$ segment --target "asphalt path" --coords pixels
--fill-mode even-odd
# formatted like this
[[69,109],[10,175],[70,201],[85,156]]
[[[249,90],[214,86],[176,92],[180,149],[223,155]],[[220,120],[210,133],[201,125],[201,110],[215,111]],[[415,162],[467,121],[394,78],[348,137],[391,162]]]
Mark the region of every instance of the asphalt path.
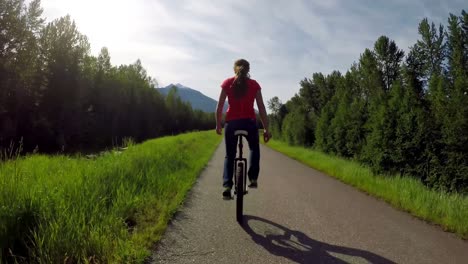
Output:
[[434,225],[429,224],[393,208],[384,202],[374,198],[266,147],[261,146],[261,169],[258,189],[252,190],[245,196],[244,205],[245,218],[243,226],[238,224],[235,217],[235,200],[228,201],[222,200],[222,174],[225,149],[222,143],[190,192],[184,204],[171,222],[163,238],[156,247],[149,263],[347,263],[468,263],[468,243]]

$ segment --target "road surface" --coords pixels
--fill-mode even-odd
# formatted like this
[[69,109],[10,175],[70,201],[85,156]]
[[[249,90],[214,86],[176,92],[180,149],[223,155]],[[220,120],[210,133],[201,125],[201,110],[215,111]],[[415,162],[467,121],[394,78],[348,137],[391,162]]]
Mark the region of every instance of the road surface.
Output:
[[183,205],[169,226],[162,240],[156,247],[150,263],[299,263],[468,263],[468,242],[462,240],[438,227],[419,220],[355,189],[266,147],[261,146],[261,169],[258,189],[250,191],[244,202],[245,222],[243,228],[235,221],[235,200],[227,201],[222,200],[221,178],[225,151],[223,142],[203,172]]

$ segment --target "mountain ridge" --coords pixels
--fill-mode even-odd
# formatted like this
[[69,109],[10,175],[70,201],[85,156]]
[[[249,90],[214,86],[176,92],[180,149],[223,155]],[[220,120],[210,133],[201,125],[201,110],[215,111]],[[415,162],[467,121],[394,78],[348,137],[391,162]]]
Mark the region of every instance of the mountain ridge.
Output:
[[[199,91],[195,89],[185,86],[179,83],[175,84],[171,84],[165,87],[157,88],[158,91],[166,97],[170,90],[174,85],[177,89],[178,94],[183,102],[187,102],[191,104],[193,109],[200,110],[209,113],[215,113],[217,105],[217,101],[214,99],[205,95]],[[228,107],[227,101],[224,106],[224,112],[226,112]]]

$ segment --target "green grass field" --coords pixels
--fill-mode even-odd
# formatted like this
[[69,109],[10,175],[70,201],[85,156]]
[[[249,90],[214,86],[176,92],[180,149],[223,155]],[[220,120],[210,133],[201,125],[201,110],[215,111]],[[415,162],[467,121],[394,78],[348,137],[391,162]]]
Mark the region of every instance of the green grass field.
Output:
[[453,232],[465,239],[468,239],[468,197],[456,194],[448,194],[428,189],[416,179],[409,177],[402,177],[396,176],[392,177],[373,174],[370,169],[363,166],[356,162],[351,161],[331,156],[315,150],[290,146],[283,142],[273,140],[268,143],[268,146],[278,151],[307,165],[334,177],[363,191],[369,194],[384,200],[395,207],[408,212],[422,219],[442,226],[445,230]]
[[111,151],[92,160],[83,157],[53,156],[35,155],[14,160],[0,164],[0,262],[51,263],[140,263],[148,256],[150,247],[159,239],[168,222],[207,163],[221,140],[213,131],[207,131],[151,140],[142,144],[129,146],[124,152]]

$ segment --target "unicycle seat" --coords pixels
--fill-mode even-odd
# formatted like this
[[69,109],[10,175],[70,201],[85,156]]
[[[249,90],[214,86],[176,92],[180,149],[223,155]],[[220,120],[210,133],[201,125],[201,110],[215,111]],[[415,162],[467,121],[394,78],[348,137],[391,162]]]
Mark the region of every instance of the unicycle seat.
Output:
[[235,136],[243,135],[244,136],[248,136],[248,131],[244,130],[236,130],[234,133]]

